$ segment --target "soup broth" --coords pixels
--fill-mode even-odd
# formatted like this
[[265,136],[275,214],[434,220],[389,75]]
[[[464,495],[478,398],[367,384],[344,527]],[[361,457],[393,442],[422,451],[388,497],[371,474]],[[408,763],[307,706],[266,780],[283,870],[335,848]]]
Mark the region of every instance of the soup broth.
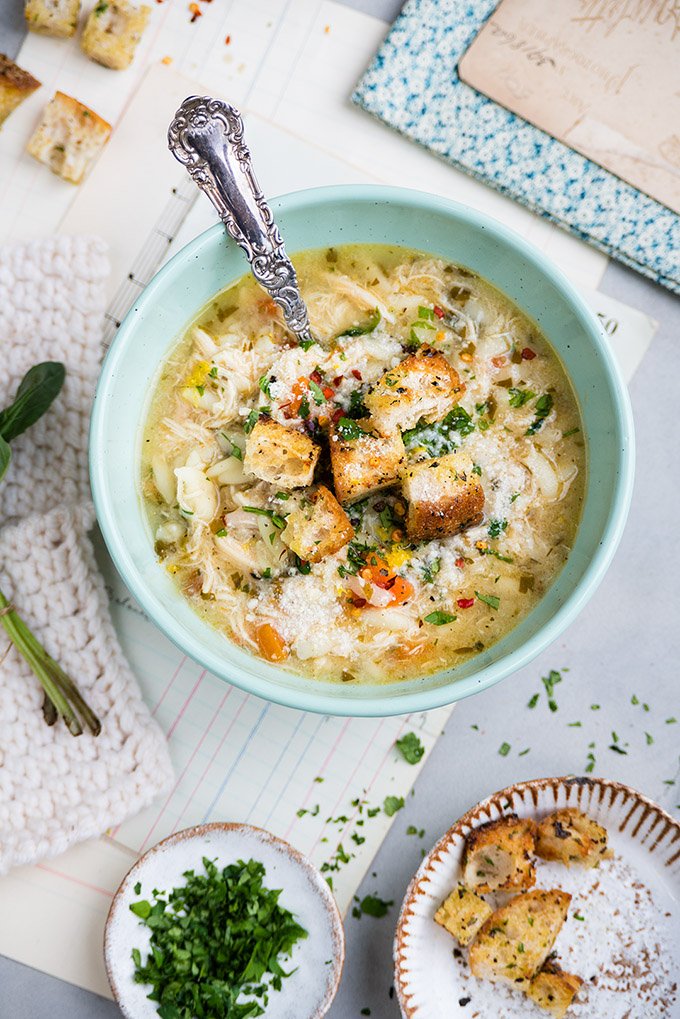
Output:
[[496,642],[532,609],[562,568],[575,538],[584,494],[585,448],[578,405],[559,359],[537,327],[509,299],[469,270],[423,253],[397,247],[354,245],[304,252],[294,259],[316,342],[304,350],[287,331],[280,310],[248,275],[218,295],[190,326],[163,365],[153,393],[143,435],[141,486],[158,557],[196,611],[229,639],[284,668],[330,682],[393,682],[456,666]]

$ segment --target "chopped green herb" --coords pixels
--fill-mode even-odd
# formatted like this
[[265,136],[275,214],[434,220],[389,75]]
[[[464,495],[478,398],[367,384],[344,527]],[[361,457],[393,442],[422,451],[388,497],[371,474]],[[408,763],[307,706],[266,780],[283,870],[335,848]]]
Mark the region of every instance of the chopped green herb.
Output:
[[580,432],[580,428],[576,427],[564,432],[562,437],[565,438],[569,437]]
[[554,689],[556,685],[562,681],[561,673],[552,669],[547,677],[542,677],[542,682],[545,688],[548,699],[548,705],[551,711],[555,713],[558,709],[558,706],[554,698]]
[[271,579],[272,575],[272,568],[268,567],[264,570],[263,570],[261,575],[263,579]]
[[243,426],[245,434],[250,434],[258,421],[260,416],[259,410],[252,409],[245,420]]
[[199,384],[195,386],[195,387],[197,391],[201,397],[204,395],[205,391],[205,386]]
[[414,765],[418,763],[424,755],[425,751],[421,741],[415,733],[411,732],[395,742],[395,746],[408,763]]
[[508,521],[505,519],[491,519],[489,523],[488,532],[490,538],[495,539],[499,537],[508,527]]
[[480,465],[476,464],[474,464],[474,465],[471,472],[476,475],[481,476],[482,474],[482,469]]
[[537,704],[541,694],[537,693],[532,696],[527,705],[527,707],[533,709]]
[[363,324],[352,327],[338,334],[335,338],[337,339],[344,336],[351,337],[355,337],[372,333],[380,322],[381,318],[381,313],[377,307],[370,317]]
[[639,700],[635,694],[633,694],[631,698],[631,704],[635,706],[639,704]]
[[525,749],[521,751],[518,755],[519,757],[527,755],[530,751],[530,748],[525,748]]
[[421,319],[425,319],[430,320],[434,319],[434,310],[425,306],[418,306],[418,317]]
[[428,563],[423,566],[422,573],[423,580],[427,583],[433,583],[435,576],[439,573],[441,566],[441,558],[437,558]]
[[229,455],[235,458],[240,461],[244,460],[243,459],[243,452],[239,446],[225,433],[221,432],[222,437],[230,444],[231,448]]
[[222,527],[214,533],[216,537],[223,537],[227,536],[228,532],[227,528]]
[[350,392],[349,407],[345,415],[352,419],[359,419],[368,416],[368,410],[364,402],[363,392],[358,389]]
[[508,755],[511,749],[511,745],[507,742],[503,742],[500,747],[498,751],[499,754],[504,757]]
[[646,732],[645,733],[646,743],[647,745],[651,745],[654,743],[654,739],[650,733]]
[[300,339],[297,344],[305,351],[309,350],[309,349],[318,342],[314,339]]
[[450,623],[456,620],[457,616],[442,610],[436,610],[424,617],[424,621],[430,624],[438,626]]
[[478,599],[496,611],[499,607],[500,603],[500,598],[499,596],[483,594],[475,590],[475,594]]
[[553,398],[551,394],[544,394],[537,399],[534,408],[534,420],[527,430],[525,434],[530,435],[536,434],[542,426],[544,420],[549,414],[553,406]]
[[584,916],[578,912],[574,912],[573,915],[574,919],[581,922],[585,920]]
[[527,402],[535,397],[536,393],[528,389],[521,389],[512,387],[508,390],[509,398],[509,403],[512,408],[521,408]]
[[431,456],[443,456],[458,448],[458,442],[454,435],[466,436],[476,429],[469,414],[458,405],[439,422],[429,423],[421,421],[413,428],[403,432],[402,437],[407,450],[422,447]]
[[271,393],[270,388],[272,380],[265,374],[259,378],[258,385],[260,389],[267,397],[271,399]]
[[367,434],[365,430],[353,419],[346,417],[341,417],[336,425],[336,429],[342,438],[349,441],[358,439]]
[[398,811],[404,807],[404,801],[403,797],[387,796],[384,801],[383,805],[383,809],[386,815],[391,817]]
[[212,366],[208,373],[208,376],[214,379],[217,378],[218,372],[218,370],[217,366]]
[[326,402],[326,398],[320,386],[314,381],[310,380],[309,384],[309,388],[313,396],[315,403],[320,406]]
[[368,895],[363,898],[359,904],[360,915],[364,914],[376,918],[381,918],[385,916],[390,908],[393,904],[393,900],[387,901],[383,900],[377,896]]
[[301,400],[298,412],[299,417],[303,420],[309,418],[310,414],[310,406],[308,398],[306,396]]
[[276,528],[283,530],[286,526],[286,522],[285,518],[271,510],[258,507],[247,506],[243,506],[243,511],[253,514],[262,516],[268,518]]

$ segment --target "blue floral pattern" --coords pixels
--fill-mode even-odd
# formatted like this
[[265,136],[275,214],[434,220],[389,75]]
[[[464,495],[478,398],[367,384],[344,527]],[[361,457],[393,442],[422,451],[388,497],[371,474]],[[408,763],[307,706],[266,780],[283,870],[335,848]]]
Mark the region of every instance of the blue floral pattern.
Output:
[[457,74],[457,63],[499,0],[409,0],[352,96],[353,101],[394,128],[475,177],[673,291],[680,293],[680,216],[581,155],[462,83]]

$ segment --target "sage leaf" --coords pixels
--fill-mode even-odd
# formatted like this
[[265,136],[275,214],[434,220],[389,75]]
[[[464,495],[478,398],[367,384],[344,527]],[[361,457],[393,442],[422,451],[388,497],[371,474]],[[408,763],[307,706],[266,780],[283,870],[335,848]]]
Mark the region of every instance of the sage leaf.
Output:
[[36,422],[48,409],[61,390],[65,379],[65,366],[58,362],[44,362],[30,368],[18,387],[14,402],[0,413],[0,436],[8,443],[21,434]]

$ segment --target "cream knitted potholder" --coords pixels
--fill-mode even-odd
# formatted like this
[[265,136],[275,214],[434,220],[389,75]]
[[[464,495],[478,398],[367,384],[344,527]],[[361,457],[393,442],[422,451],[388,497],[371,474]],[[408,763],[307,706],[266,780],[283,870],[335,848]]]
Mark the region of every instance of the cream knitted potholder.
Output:
[[100,357],[101,328],[108,263],[103,243],[95,239],[61,237],[0,250],[0,408],[9,403],[25,370],[39,361],[60,360],[67,366],[65,388],[43,419],[12,443],[12,463],[0,487],[0,586],[41,642],[73,678],[102,723],[101,735],[72,737],[60,720],[49,729],[42,719],[42,688],[0,628],[0,871],[56,854],[75,842],[99,834],[141,809],[168,786],[172,773],[165,739],[143,702],[138,685],[125,660],[112,627],[104,585],[96,567],[88,532],[94,521],[87,476],[87,428]]

